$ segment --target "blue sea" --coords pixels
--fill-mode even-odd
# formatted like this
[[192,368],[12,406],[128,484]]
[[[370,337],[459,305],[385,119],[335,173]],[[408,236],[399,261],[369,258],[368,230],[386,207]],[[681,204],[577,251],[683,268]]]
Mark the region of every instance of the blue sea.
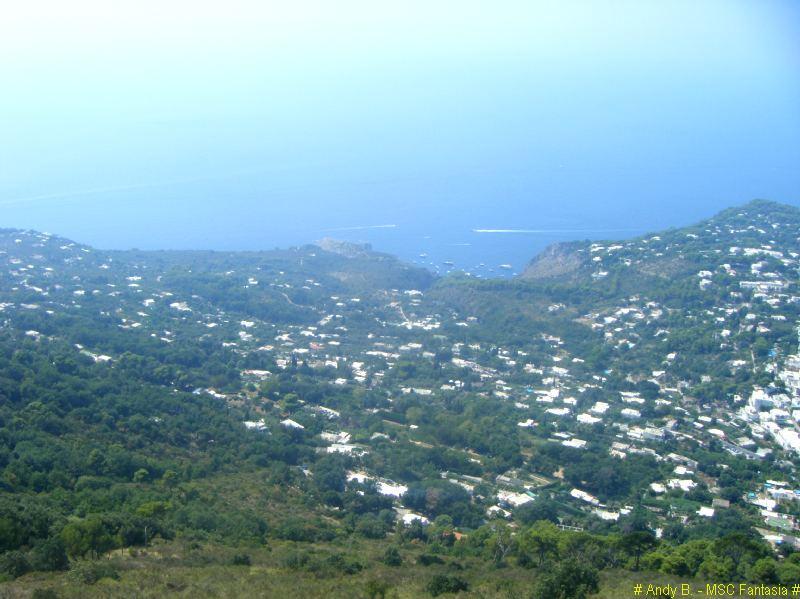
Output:
[[12,203],[2,207],[2,226],[33,228],[59,234],[99,248],[261,250],[302,245],[327,237],[369,244],[377,251],[386,252],[439,273],[461,270],[480,277],[506,277],[518,273],[532,257],[554,241],[622,239],[666,228],[687,225],[710,216],[720,210],[760,196],[798,204],[791,192],[793,175],[766,184],[746,171],[716,178],[713,184],[696,172],[681,179],[664,172],[655,177],[654,170],[617,173],[610,169],[565,173],[555,168],[549,177],[535,171],[511,179],[499,166],[497,172],[445,174],[419,178],[332,182],[325,169],[307,168],[268,177],[256,171],[229,176],[168,179],[154,185],[73,185],[70,193],[55,191],[28,202]]
[[326,236],[371,243],[374,248],[440,271],[462,269],[481,276],[509,276],[551,242],[578,239],[617,239],[698,221],[720,210],[758,198],[800,205],[800,5],[792,0],[769,2],[534,2],[518,0],[479,2],[410,0],[405,3],[248,3],[247,10],[185,11],[164,5],[162,12],[131,4],[130,11],[80,11],[71,6],[49,20],[22,5],[0,24],[0,226],[46,230],[101,248],[269,249],[309,243]]

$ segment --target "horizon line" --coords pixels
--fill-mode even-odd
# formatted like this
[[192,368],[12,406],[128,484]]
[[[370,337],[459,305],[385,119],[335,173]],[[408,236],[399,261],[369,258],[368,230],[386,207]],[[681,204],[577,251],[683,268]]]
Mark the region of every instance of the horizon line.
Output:
[[609,228],[607,229],[472,229],[472,233],[483,234],[561,234],[584,233],[605,233],[628,232],[635,232],[645,230],[638,228]]

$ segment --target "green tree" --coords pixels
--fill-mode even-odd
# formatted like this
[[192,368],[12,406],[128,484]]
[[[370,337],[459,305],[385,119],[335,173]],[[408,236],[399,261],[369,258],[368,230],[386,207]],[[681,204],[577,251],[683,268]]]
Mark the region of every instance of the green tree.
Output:
[[621,539],[621,543],[622,549],[634,558],[634,570],[638,570],[641,556],[646,551],[653,548],[657,545],[657,540],[653,534],[648,531],[636,531],[624,535]]
[[60,537],[53,537],[43,541],[35,546],[31,554],[31,564],[33,568],[38,571],[54,571],[67,570],[69,563],[64,544]]
[[25,574],[31,570],[31,565],[23,552],[19,551],[10,551],[0,555],[0,573],[4,574],[12,578],[16,578]]
[[83,557],[88,554],[94,558],[113,547],[113,539],[108,533],[100,520],[96,518],[89,518],[85,520],[68,523],[62,530],[61,537],[68,555],[75,557]]
[[385,551],[382,558],[382,562],[387,566],[396,567],[401,566],[403,562],[402,557],[397,547],[393,546],[389,546]]
[[585,599],[589,594],[596,593],[599,587],[599,580],[598,571],[589,565],[574,559],[568,559],[561,562],[538,578],[531,599]]
[[558,523],[558,510],[555,502],[541,498],[531,502],[526,503],[514,510],[514,517],[524,524],[529,525],[541,520],[546,520],[554,523]]
[[505,558],[511,551],[514,545],[514,539],[510,528],[504,523],[497,523],[493,525],[493,534],[485,541],[485,545],[495,563],[499,564],[503,562]]
[[768,551],[763,545],[744,533],[732,533],[716,541],[713,547],[714,553],[721,558],[729,560],[732,566],[732,570],[731,575],[741,579],[745,578],[747,568],[757,560],[767,555]]
[[779,579],[777,563],[773,558],[761,558],[754,563],[750,570],[748,578],[753,582],[771,584],[780,582]]
[[543,520],[535,523],[520,536],[519,543],[519,548],[520,552],[528,555],[536,555],[540,567],[544,565],[548,556],[557,554],[559,538],[559,529],[551,522]]

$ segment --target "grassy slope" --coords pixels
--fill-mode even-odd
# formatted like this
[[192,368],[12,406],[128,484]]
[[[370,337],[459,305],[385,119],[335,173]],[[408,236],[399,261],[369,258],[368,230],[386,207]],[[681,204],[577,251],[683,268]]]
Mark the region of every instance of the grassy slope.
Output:
[[[385,581],[389,589],[386,596],[399,599],[430,596],[425,589],[427,583],[437,573],[454,574],[470,582],[470,590],[460,597],[520,599],[529,597],[537,573],[516,567],[497,568],[486,561],[468,558],[458,560],[464,570],[457,569],[452,558],[445,558],[445,564],[425,567],[416,563],[416,556],[422,552],[422,547],[406,546],[401,549],[405,564],[395,568],[385,566],[378,559],[386,545],[378,542],[359,541],[354,543],[314,545],[277,542],[266,548],[233,548],[209,545],[191,547],[179,542],[159,543],[136,555],[119,556],[119,551],[105,558],[118,567],[121,573],[119,580],[104,579],[91,586],[78,582],[67,574],[29,574],[13,582],[0,585],[0,597],[27,597],[37,588],[53,588],[61,598],[112,597],[156,598],[161,597],[300,597],[304,598],[323,597],[327,599],[367,597],[367,585],[371,580]],[[633,584],[679,585],[686,581],[677,577],[648,572],[606,571],[601,574],[601,589],[596,599],[614,599],[633,598]],[[326,569],[316,572],[292,570],[286,566],[286,559],[298,550],[310,551],[321,558],[334,554],[358,557],[366,567],[358,574],[348,575]],[[229,566],[235,553],[247,553],[252,559],[252,566]],[[705,581],[690,581],[696,589],[704,589]]]

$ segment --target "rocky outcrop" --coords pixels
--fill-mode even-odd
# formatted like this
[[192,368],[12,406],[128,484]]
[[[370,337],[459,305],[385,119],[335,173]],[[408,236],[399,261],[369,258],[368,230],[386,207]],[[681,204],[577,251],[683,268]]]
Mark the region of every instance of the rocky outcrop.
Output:
[[370,244],[362,244],[334,239],[335,238],[324,238],[314,244],[324,250],[349,258],[364,257],[370,254],[372,248]]
[[577,272],[584,264],[584,259],[579,250],[581,244],[573,243],[560,243],[552,244],[531,260],[521,274],[519,278],[531,280],[569,276]]

